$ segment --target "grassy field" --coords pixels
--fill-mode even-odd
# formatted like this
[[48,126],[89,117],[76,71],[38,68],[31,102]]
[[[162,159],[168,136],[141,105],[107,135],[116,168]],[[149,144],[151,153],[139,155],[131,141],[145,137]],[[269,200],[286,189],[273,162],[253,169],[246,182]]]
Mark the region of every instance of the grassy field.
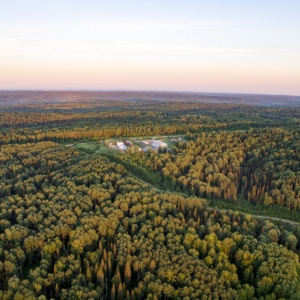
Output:
[[77,149],[89,154],[97,153],[101,154],[102,153],[110,153],[111,150],[106,146],[104,142],[100,142],[92,141],[94,142],[78,143],[74,143],[74,147],[77,148]]

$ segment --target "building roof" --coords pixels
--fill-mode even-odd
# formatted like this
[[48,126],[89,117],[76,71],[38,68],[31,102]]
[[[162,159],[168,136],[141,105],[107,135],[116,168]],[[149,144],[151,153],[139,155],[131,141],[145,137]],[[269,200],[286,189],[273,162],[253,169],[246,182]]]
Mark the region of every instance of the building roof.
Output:
[[164,142],[160,140],[155,140],[151,143],[152,145],[153,146],[158,148],[161,147],[167,147],[168,146],[167,143]]

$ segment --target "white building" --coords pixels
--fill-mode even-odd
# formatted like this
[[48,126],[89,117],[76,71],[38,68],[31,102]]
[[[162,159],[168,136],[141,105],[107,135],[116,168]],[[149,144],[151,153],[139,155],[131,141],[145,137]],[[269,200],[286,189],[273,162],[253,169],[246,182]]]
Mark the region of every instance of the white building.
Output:
[[123,142],[117,142],[117,146],[119,149],[120,150],[126,150],[127,147],[125,146]]

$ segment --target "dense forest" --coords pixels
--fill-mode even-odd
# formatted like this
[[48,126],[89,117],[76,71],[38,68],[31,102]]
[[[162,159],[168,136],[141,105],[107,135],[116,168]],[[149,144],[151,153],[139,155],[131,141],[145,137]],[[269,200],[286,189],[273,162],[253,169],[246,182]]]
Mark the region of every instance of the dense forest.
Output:
[[[234,104],[164,101],[93,101],[65,103],[29,103],[0,107],[0,299],[250,299],[300,299],[300,108],[254,106]],[[110,151],[104,146],[107,139],[115,138],[121,140],[159,136],[179,136],[183,137],[172,143],[169,148],[156,151]],[[243,204],[247,209],[264,208],[273,216],[260,217],[242,212]]]
[[238,196],[242,196],[249,202],[253,204],[260,203],[267,205],[275,204],[286,207],[290,210],[300,210],[300,141],[299,130],[267,129],[251,129],[246,131],[236,131],[232,132],[220,131],[207,134],[203,132],[199,134],[187,134],[188,141],[178,143],[171,153],[158,154],[154,153],[139,153],[129,154],[123,159],[143,165],[161,173],[164,180],[168,181],[173,188],[181,189],[199,197],[216,198],[236,202]]

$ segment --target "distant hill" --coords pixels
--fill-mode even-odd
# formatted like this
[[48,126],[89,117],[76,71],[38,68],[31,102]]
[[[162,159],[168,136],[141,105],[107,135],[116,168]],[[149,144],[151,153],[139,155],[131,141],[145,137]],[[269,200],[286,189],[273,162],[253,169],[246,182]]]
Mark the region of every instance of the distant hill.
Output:
[[300,106],[300,96],[274,95],[244,94],[212,93],[177,92],[143,91],[31,91],[25,90],[27,91],[0,91],[0,106],[25,105],[29,104],[46,103],[80,102],[91,101],[111,100],[128,101],[183,101],[209,103],[224,103],[241,104],[267,106]]

